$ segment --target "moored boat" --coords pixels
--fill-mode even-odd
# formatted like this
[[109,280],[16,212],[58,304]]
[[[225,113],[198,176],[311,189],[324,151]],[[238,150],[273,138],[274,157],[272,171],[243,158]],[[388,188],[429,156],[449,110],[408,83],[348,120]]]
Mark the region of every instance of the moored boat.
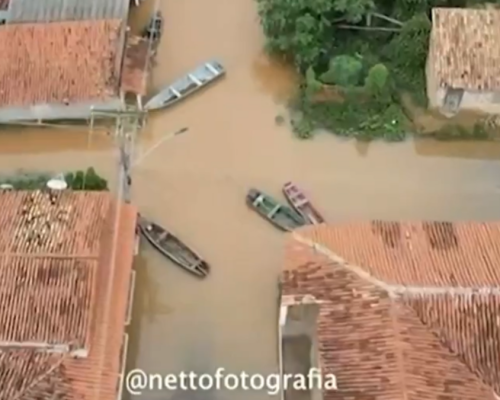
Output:
[[196,92],[224,75],[226,71],[222,64],[217,61],[213,60],[204,63],[192,71],[176,81],[171,85],[161,90],[158,94],[154,96],[145,104],[144,108],[149,111],[166,108],[176,103],[187,96]]
[[298,213],[309,223],[314,225],[323,223],[325,221],[323,217],[316,209],[311,203],[303,191],[299,188],[292,182],[288,182],[284,184],[282,189],[283,193],[287,200],[297,213]]
[[178,265],[195,275],[202,277],[206,277],[210,271],[210,267],[207,262],[202,259],[198,254],[173,234],[162,227],[148,220],[141,216],[139,216],[138,224],[140,231],[147,240],[163,255]]
[[146,27],[142,33],[142,37],[149,39],[155,42],[159,41],[163,32],[163,20],[164,22],[163,16],[160,11],[156,11],[152,16],[149,23]]
[[248,192],[246,198],[247,205],[256,211],[260,215],[278,228],[285,231],[291,231],[305,225],[306,223],[302,216],[298,214],[291,208],[278,202],[271,197],[256,189],[251,188]]

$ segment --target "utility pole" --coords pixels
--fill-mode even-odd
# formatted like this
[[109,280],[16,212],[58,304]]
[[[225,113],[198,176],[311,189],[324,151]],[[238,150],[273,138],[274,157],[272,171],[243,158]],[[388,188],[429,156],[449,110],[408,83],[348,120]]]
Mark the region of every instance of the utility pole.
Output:
[[113,111],[92,109],[91,114],[90,128],[92,133],[95,117],[110,118],[115,120],[115,138],[118,144],[119,154],[118,166],[119,170],[118,182],[119,188],[118,193],[122,195],[125,203],[131,203],[131,188],[132,182],[131,175],[132,161],[134,158],[134,153],[138,132],[144,127],[147,115],[147,111],[131,106],[127,106],[120,110]]

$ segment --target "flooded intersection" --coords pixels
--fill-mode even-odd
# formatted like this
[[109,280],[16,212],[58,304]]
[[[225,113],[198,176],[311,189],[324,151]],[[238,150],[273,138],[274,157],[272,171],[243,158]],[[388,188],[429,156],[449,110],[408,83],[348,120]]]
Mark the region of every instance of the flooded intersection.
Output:
[[[154,88],[170,82],[207,59],[219,58],[227,68],[227,77],[202,93],[167,111],[151,115],[140,147],[146,148],[168,133],[188,126],[187,133],[167,141],[141,163],[134,172],[134,200],[142,212],[172,230],[201,253],[213,265],[213,272],[207,280],[199,281],[165,260],[145,244],[136,268],[138,272],[129,364],[153,372],[165,373],[192,370],[199,372],[212,371],[219,367],[235,372],[270,373],[277,370],[277,279],[281,264],[283,235],[246,208],[244,198],[247,188],[254,186],[278,197],[281,184],[290,179],[300,183],[331,222],[353,219],[495,219],[500,217],[500,146],[495,143],[464,143],[408,142],[397,145],[378,143],[367,145],[341,141],[328,134],[320,134],[313,141],[299,142],[286,127],[276,125],[275,118],[284,111],[280,103],[293,85],[293,74],[283,67],[270,62],[262,53],[263,42],[253,0],[173,1],[160,0],[165,22],[165,32],[161,42],[154,77]],[[57,131],[0,134],[0,169],[7,170],[18,168],[66,169],[93,165],[113,182],[116,178],[116,155],[109,138],[97,136],[88,144],[86,131],[71,133]],[[188,393],[152,393],[144,399],[172,399],[195,398]],[[265,393],[245,392],[241,398],[265,398]],[[219,392],[213,395],[216,399],[229,399],[232,393]]]

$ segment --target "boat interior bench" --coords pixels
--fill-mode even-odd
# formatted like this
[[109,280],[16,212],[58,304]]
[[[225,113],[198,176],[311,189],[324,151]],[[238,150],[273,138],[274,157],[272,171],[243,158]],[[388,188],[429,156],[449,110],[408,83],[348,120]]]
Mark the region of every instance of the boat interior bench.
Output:
[[300,199],[300,200],[298,199],[294,200],[295,207],[300,207],[308,203],[308,200],[304,198]]
[[157,241],[158,239],[158,241],[162,241],[166,239],[169,234],[168,232],[162,232],[158,237]]
[[269,212],[268,216],[269,218],[273,218],[276,213],[278,212],[281,207],[281,205],[277,204],[279,205],[277,205]]

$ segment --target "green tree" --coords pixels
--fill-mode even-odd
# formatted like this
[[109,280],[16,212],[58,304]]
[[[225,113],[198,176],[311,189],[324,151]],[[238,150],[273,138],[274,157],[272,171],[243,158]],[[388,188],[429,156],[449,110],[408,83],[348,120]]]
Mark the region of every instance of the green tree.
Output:
[[375,4],[373,0],[334,0],[333,3],[334,9],[344,17],[347,22],[354,23],[358,23],[371,11],[375,10]]
[[321,90],[322,86],[321,82],[317,80],[315,72],[313,68],[314,67],[309,67],[306,72],[305,78],[306,82],[306,92],[309,96],[314,94]]
[[414,75],[418,72],[422,71],[425,67],[428,51],[431,26],[431,22],[426,13],[421,13],[412,17],[404,26],[399,34],[394,37],[387,47],[386,52],[396,68],[407,71],[406,73],[410,75]]
[[334,36],[333,21],[341,20],[354,23],[359,22],[374,6],[373,0],[256,0],[258,4],[258,10],[262,27],[267,40],[266,48],[271,52],[287,58],[293,61],[297,67],[303,71],[310,66],[315,66],[322,55],[331,53],[334,43]]
[[379,63],[371,67],[365,79],[365,90],[372,96],[377,99],[381,100],[389,95],[388,86],[389,71],[384,64]]
[[361,74],[363,66],[360,60],[354,57],[347,55],[342,55],[331,58],[329,66],[329,70],[320,76],[320,80],[328,84],[335,84],[344,87],[350,87],[357,86],[360,82]]

